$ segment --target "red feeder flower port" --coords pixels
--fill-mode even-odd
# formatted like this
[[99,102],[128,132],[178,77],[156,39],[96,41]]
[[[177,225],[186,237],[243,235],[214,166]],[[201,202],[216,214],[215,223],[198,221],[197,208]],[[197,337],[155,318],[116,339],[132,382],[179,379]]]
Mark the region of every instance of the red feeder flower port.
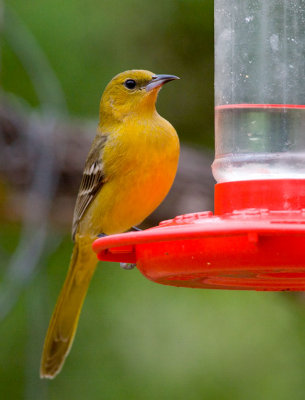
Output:
[[215,216],[210,211],[183,215],[161,223],[156,227],[138,232],[132,232],[100,238],[94,242],[93,247],[100,260],[104,260],[137,264],[137,268],[150,280],[167,285],[201,288],[273,290],[305,290],[305,107],[304,103],[305,95],[305,31],[302,24],[305,19],[304,1],[294,0],[290,2],[270,0],[215,0],[215,126],[216,154],[212,169],[217,182],[215,189]]

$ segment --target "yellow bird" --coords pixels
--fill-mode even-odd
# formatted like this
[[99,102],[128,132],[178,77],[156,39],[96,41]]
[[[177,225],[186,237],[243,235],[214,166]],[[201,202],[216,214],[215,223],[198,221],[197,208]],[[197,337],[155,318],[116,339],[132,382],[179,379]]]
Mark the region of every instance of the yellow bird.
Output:
[[114,77],[107,86],[102,96],[100,104],[100,119],[96,135],[87,158],[74,212],[72,236],[75,243],[68,272],[49,325],[44,345],[41,363],[40,376],[44,378],[54,378],[60,371],[71,347],[75,334],[82,305],[91,279],[97,264],[97,258],[91,247],[97,236],[102,233],[107,235],[123,232],[140,223],[160,204],[167,194],[174,180],[177,168],[179,155],[179,140],[176,132],[172,125],[157,113],[155,106],[158,93],[163,84],[179,78],[172,75],[157,75],[145,70],[129,70]]

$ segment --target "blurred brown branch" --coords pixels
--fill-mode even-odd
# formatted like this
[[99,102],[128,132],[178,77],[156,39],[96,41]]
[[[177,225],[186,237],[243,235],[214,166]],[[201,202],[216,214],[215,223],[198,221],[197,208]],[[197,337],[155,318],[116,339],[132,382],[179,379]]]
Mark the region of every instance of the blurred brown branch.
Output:
[[[44,136],[39,134],[40,128],[45,128],[48,123],[46,118],[40,118],[33,113],[26,113],[22,110],[12,106],[2,99],[0,107],[0,213],[1,219],[20,220],[22,213],[22,206],[25,194],[33,177],[33,171],[40,149],[43,145]],[[55,200],[52,204],[51,214],[52,222],[66,227],[70,225],[76,197],[86,156],[95,133],[95,123],[75,120],[58,122],[53,128],[53,145],[49,152],[54,152],[55,165],[58,182]],[[210,168],[213,155],[205,150],[192,148],[184,145],[181,149],[181,156],[177,176],[171,191],[163,203],[146,222],[146,226],[157,223],[161,220],[171,218],[178,214],[213,209],[213,187],[214,183]],[[29,145],[28,135],[34,135]],[[50,119],[50,124],[54,123]],[[29,130],[29,126],[34,128]],[[39,199],[35,199],[38,204]]]

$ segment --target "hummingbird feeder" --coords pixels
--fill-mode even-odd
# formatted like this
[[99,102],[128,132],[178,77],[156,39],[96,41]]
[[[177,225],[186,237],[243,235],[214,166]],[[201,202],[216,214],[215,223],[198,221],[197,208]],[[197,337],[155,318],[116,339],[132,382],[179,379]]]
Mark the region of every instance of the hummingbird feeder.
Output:
[[138,232],[130,232],[97,239],[92,246],[99,259],[127,263],[136,263],[138,269],[150,280],[167,285],[201,288],[271,290],[305,290],[305,28],[305,1],[300,0],[215,0],[215,159],[212,166],[213,174],[217,182],[215,189],[215,212],[206,211],[178,216],[170,220],[161,222],[159,226]]

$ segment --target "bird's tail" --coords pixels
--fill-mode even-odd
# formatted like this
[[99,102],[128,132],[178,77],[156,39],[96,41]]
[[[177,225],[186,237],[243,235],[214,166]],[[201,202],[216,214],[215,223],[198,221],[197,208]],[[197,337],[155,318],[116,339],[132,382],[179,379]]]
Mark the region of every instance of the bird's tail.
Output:
[[40,374],[41,378],[54,378],[60,371],[72,345],[76,330],[81,309],[92,277],[97,263],[97,259],[91,248],[92,240],[77,238],[74,247],[67,276],[60,294],[49,325],[44,345],[41,363]]

